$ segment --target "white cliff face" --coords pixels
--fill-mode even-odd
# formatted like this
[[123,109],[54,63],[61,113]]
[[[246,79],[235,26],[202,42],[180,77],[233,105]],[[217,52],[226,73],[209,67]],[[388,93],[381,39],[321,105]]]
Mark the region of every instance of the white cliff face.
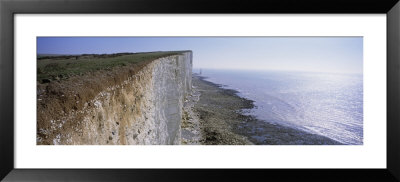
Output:
[[153,94],[151,103],[154,103],[154,122],[157,143],[166,144],[180,144],[180,129],[184,99],[190,91],[191,87],[191,71],[192,67],[191,60],[191,54],[187,53],[183,56],[179,56],[162,58],[153,62],[154,65],[153,70]]
[[[123,84],[108,88],[100,93],[91,101],[87,103],[81,111],[76,111],[82,114],[80,127],[76,128],[73,133],[67,133],[59,132],[59,136],[53,144],[151,144],[180,144],[181,138],[181,122],[185,97],[190,93],[192,86],[191,82],[192,68],[192,52],[186,52],[182,54],[165,57],[153,61],[123,82]],[[76,116],[72,115],[68,118],[77,120]]]

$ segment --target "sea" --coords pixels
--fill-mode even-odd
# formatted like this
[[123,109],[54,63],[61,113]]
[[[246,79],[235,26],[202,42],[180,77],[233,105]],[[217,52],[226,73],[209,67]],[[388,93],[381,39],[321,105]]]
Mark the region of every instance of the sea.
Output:
[[258,119],[275,124],[283,125],[330,138],[344,144],[353,145],[363,145],[363,74],[357,74],[318,73],[306,72],[274,71],[225,70],[209,69],[202,69],[201,76],[207,77],[205,80],[222,85],[223,88],[232,89],[238,91],[238,96],[248,99],[253,100],[255,107],[249,110],[242,110],[243,113],[254,116]]

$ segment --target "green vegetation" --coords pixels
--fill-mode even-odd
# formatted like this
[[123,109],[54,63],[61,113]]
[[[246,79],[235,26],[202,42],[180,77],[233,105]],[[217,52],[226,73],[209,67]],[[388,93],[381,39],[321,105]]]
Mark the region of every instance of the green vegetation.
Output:
[[62,79],[67,78],[74,75],[81,75],[85,73],[100,70],[109,70],[116,66],[125,66],[131,64],[136,64],[140,62],[152,60],[167,56],[173,55],[180,54],[187,51],[173,51],[169,52],[159,52],[137,53],[129,53],[97,55],[86,55],[72,56],[50,57],[42,58],[44,57],[38,57],[37,64],[37,81],[41,82],[47,82],[51,80],[58,79]]

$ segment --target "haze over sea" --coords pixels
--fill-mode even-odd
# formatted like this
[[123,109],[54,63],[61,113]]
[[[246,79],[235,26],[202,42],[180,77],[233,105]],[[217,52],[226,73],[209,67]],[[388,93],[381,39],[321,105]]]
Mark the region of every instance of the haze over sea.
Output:
[[[344,144],[357,145],[363,145],[363,74],[357,74],[324,73],[304,72],[268,71],[221,70],[214,69],[203,69],[201,76],[205,76],[207,80],[217,84],[221,84],[225,88],[233,89],[239,92],[239,96],[255,101],[255,108],[243,112],[255,116],[259,119],[268,122],[296,128],[310,133],[322,135]],[[199,70],[194,70],[195,74]]]

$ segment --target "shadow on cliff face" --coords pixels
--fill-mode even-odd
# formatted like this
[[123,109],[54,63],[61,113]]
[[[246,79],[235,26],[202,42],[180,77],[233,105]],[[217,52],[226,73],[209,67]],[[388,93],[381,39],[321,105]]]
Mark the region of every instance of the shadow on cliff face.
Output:
[[194,111],[199,115],[203,136],[202,143],[208,145],[246,145],[250,144],[265,145],[340,145],[341,143],[320,135],[313,134],[297,129],[269,123],[258,119],[252,116],[244,115],[242,114],[241,110],[246,109],[250,109],[254,107],[253,101],[242,98],[236,95],[237,91],[228,89],[224,89],[219,85],[204,80],[204,77],[194,76],[192,79],[193,84],[201,94],[200,99],[194,107]]

